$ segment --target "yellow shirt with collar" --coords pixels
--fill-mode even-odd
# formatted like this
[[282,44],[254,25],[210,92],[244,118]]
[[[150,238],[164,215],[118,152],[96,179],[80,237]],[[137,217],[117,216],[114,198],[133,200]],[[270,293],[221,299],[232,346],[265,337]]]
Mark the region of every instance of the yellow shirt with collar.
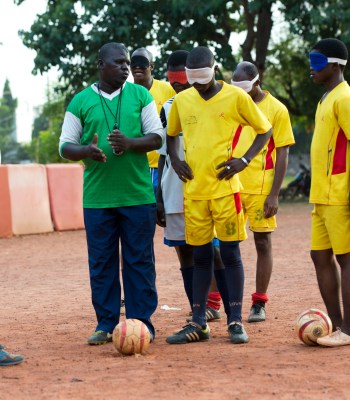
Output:
[[216,175],[220,172],[215,169],[217,165],[231,158],[233,149],[237,142],[243,127],[250,124],[258,134],[262,134],[270,130],[271,125],[247,93],[238,88],[221,81],[222,89],[214,96],[208,100],[204,100],[194,88],[188,89],[176,95],[169,113],[167,135],[176,136],[182,131],[184,142],[185,160],[193,171],[194,179],[186,182],[184,196],[189,199],[200,200],[215,199],[239,192],[240,184],[237,174],[228,180],[219,180]]
[[[268,195],[271,190],[275,175],[276,153],[276,148],[293,145],[295,142],[288,111],[286,107],[277,99],[271,95],[268,91],[264,91],[266,94],[265,98],[257,104],[258,107],[267,118],[273,127],[272,135],[266,144],[256,157],[252,159],[248,167],[239,173],[240,180],[243,186],[242,193],[253,194],[263,194]],[[245,154],[256,136],[256,132],[252,127],[246,126],[243,130],[236,148],[234,152],[234,157],[240,158]]]

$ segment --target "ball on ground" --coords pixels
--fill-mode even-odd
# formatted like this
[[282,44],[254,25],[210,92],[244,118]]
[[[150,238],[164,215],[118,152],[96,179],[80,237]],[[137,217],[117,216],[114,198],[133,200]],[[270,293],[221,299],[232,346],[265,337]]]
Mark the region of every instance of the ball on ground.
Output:
[[317,344],[317,338],[325,336],[332,332],[332,323],[328,315],[324,312],[315,308],[311,308],[306,310],[299,315],[297,319],[297,333],[300,340],[307,345],[312,346]]
[[126,319],[125,321],[121,321],[115,328],[113,332],[113,343],[116,350],[122,354],[126,355],[141,354],[145,353],[150,343],[150,333],[148,328],[142,321],[135,319]]

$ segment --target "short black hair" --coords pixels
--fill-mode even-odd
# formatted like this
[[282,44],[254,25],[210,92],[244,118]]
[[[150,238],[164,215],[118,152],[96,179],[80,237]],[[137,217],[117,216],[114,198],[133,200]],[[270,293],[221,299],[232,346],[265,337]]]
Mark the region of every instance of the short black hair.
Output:
[[[141,53],[147,54],[146,59],[147,57],[150,63],[153,63],[153,55],[149,50],[144,47],[140,48],[138,48],[133,51],[132,56],[136,54],[134,53]],[[137,54],[138,55],[140,54]]]
[[245,73],[250,80],[254,79],[258,74],[259,73],[258,69],[255,64],[252,63],[247,61],[244,61],[239,63],[233,73],[234,76],[235,72],[238,72],[238,68],[239,69]]
[[348,51],[346,46],[342,41],[335,38],[325,38],[327,39],[323,39],[318,42],[313,46],[312,50],[316,50],[326,56],[329,57],[340,58],[338,59],[347,60],[348,58]]
[[197,68],[208,67],[212,67],[214,63],[214,56],[210,49],[206,47],[203,46],[199,46],[193,49],[192,49],[187,58],[186,64],[188,68],[193,68],[194,65]]
[[109,54],[112,49],[121,49],[125,51],[127,53],[129,53],[128,49],[126,47],[123,43],[111,42],[103,45],[99,50],[98,54],[98,58],[104,61]]
[[189,54],[189,51],[183,50],[177,50],[170,54],[170,55],[167,62],[167,68],[172,67],[184,66],[186,65],[186,61]]

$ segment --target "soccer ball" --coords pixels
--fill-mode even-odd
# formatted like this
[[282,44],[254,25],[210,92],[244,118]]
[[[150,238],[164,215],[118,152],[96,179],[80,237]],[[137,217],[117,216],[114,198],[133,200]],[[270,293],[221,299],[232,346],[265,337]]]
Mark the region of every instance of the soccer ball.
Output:
[[113,342],[114,346],[118,352],[125,355],[142,354],[146,351],[150,343],[150,333],[147,326],[141,321],[136,319],[127,319],[119,323],[115,328],[113,332]]
[[327,314],[320,310],[315,308],[310,308],[299,315],[297,319],[297,332],[298,336],[303,343],[310,346],[317,345],[317,338],[325,336],[332,332],[332,323],[330,319]]

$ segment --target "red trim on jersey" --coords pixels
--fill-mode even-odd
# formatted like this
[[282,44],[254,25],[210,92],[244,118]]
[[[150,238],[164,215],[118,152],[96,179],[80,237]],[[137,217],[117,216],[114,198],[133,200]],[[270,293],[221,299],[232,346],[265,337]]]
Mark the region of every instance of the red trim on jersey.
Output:
[[346,172],[346,165],[347,145],[348,141],[342,129],[340,129],[337,136],[336,144],[334,152],[333,162],[332,175],[340,174]]
[[241,193],[237,192],[233,194],[234,196],[234,198],[236,210],[237,216],[242,210],[242,204],[240,194]]
[[265,170],[269,170],[274,168],[273,160],[272,157],[272,153],[275,147],[274,141],[272,137],[271,137],[268,144],[268,147],[265,159]]
[[242,130],[243,127],[240,125],[239,125],[235,133],[233,138],[231,147],[232,149],[232,154],[238,143]]

